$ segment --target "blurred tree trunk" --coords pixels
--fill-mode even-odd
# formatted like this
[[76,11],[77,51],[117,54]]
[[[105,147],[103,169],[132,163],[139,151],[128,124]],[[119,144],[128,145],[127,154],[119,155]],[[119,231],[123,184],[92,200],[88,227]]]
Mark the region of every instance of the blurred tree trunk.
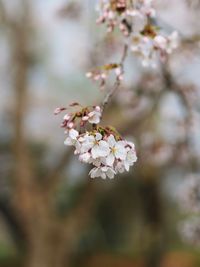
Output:
[[10,63],[14,66],[13,84],[15,97],[15,101],[13,111],[13,123],[15,134],[13,145],[15,158],[13,198],[13,207],[16,210],[26,232],[28,242],[27,247],[27,255],[25,263],[25,267],[55,267],[70,266],[71,257],[71,253],[83,227],[87,225],[94,202],[93,200],[96,195],[96,188],[93,183],[86,184],[85,191],[81,193],[80,198],[76,205],[65,218],[60,218],[55,209],[54,202],[55,191],[59,182],[60,175],[71,157],[70,151],[63,156],[53,170],[47,170],[48,173],[46,179],[43,179],[44,185],[40,180],[40,178],[32,165],[34,161],[30,152],[25,125],[28,108],[29,98],[28,94],[29,84],[28,77],[33,55],[30,52],[31,42],[33,37],[31,8],[28,0],[20,0],[21,7],[20,14],[17,21],[7,20],[10,31],[11,42],[13,53],[13,62]]
[[68,266],[67,262],[66,247],[66,238],[64,234],[64,229],[58,224],[57,226],[55,222],[48,221],[45,225],[39,229],[35,229],[34,234],[31,238],[29,248],[29,252],[27,260],[27,264],[24,266],[31,267],[57,267]]
[[160,172],[159,168],[147,165],[145,168],[143,167],[139,174],[140,180],[139,188],[140,202],[142,205],[142,210],[144,221],[144,231],[143,236],[145,246],[144,244],[143,252],[145,256],[145,266],[150,267],[159,267],[167,246],[165,234],[164,230],[165,228],[164,214],[162,205],[163,201],[160,190]]

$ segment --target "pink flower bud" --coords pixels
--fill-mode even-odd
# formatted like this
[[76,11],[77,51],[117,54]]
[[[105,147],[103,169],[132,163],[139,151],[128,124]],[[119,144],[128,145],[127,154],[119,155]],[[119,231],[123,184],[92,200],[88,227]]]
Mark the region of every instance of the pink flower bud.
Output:
[[67,109],[65,108],[58,107],[60,108],[56,108],[54,111],[54,115],[57,115],[63,111]]
[[69,114],[64,114],[66,115],[62,118],[67,121],[72,117],[69,115]]
[[74,123],[73,122],[69,122],[67,125],[67,127],[71,129],[72,128],[74,127]]

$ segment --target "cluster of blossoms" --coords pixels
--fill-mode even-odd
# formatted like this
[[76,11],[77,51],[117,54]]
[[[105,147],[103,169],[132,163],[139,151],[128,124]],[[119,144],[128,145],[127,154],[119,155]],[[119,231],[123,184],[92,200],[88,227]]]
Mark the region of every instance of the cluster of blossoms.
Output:
[[91,79],[95,81],[99,81],[100,83],[100,88],[103,89],[104,89],[106,82],[107,78],[111,71],[115,71],[114,72],[116,76],[116,79],[119,81],[123,80],[123,70],[120,64],[112,63],[114,64],[110,64],[104,65],[91,71],[87,73],[86,72],[86,77]]
[[171,35],[167,36],[161,33],[160,29],[154,24],[154,19],[156,15],[156,12],[153,6],[154,0],[101,0],[99,6],[100,16],[97,20],[97,23],[106,23],[108,32],[113,31],[116,27],[122,32],[125,37],[128,37],[128,42],[132,51],[141,57],[143,66],[150,66],[155,67],[158,58],[164,59],[166,55],[171,53],[178,45],[178,35],[175,30]]
[[[102,127],[96,125],[100,122],[101,114],[101,110],[99,106],[96,106],[91,108],[87,107],[75,112],[65,114],[63,120],[62,127],[65,128],[66,140],[65,138],[64,145],[71,146],[75,147],[74,154],[79,156],[78,157],[81,162],[92,164],[94,166],[90,173],[91,178],[100,177],[104,179],[107,177],[111,179],[118,173],[122,173],[125,171],[129,171],[130,167],[137,161],[137,155],[136,157],[135,147],[133,143],[122,139],[115,129],[111,127]],[[59,108],[55,110],[55,114],[58,114],[62,111],[67,109],[64,108]],[[86,130],[86,126],[91,128],[90,130]]]
[[[78,107],[78,110],[76,111],[69,112],[64,115],[62,125],[61,123],[61,127],[66,129],[66,131],[67,134],[70,129],[78,128],[76,127],[80,126],[80,128],[84,128],[87,123],[94,124],[98,124],[100,121],[102,115],[101,110],[102,109],[98,106],[97,106],[82,108],[80,104],[78,103],[72,103],[70,106],[70,108]],[[54,112],[55,115],[57,115],[64,111],[69,110],[69,108],[56,108]]]
[[107,32],[111,32],[117,27],[125,36],[129,36],[132,31],[139,32],[143,30],[145,26],[148,22],[148,18],[155,17],[155,10],[152,6],[152,0],[100,0],[99,8],[100,15],[98,19],[97,18],[97,23],[100,24],[105,23],[107,27]]
[[131,45],[130,49],[135,53],[141,56],[143,66],[146,67],[150,66],[154,68],[156,67],[158,59],[159,57],[162,61],[163,60],[165,59],[167,54],[171,54],[173,50],[177,48],[178,46],[178,34],[175,30],[171,35],[167,36],[165,36],[158,34],[156,34],[156,32],[153,27],[152,27],[148,29],[149,25],[148,24],[141,35],[141,33],[133,35],[131,41]]

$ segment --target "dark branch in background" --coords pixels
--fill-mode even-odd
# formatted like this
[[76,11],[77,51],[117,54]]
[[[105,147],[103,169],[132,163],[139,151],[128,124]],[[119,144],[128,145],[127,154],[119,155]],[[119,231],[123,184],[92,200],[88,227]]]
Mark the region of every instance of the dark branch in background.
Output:
[[[198,170],[199,170],[198,164],[190,152],[191,144],[191,129],[193,117],[193,113],[192,115],[193,110],[190,102],[182,87],[178,84],[176,82],[173,77],[169,69],[169,67],[167,63],[163,68],[163,74],[164,82],[166,86],[166,90],[167,89],[173,92],[177,95],[185,109],[186,113],[184,120],[185,126],[185,139],[183,144],[184,144],[190,156],[188,162],[191,169],[191,171]],[[175,157],[175,159],[178,153],[179,155],[179,151],[178,150],[177,153]]]
[[180,85],[177,84],[174,79],[172,74],[171,73],[167,64],[166,62],[166,66],[163,66],[163,73],[164,83],[166,87],[166,89],[171,91],[175,93],[179,98],[185,108],[187,113],[186,116],[185,123],[186,121],[186,131],[189,139],[190,128],[192,117],[192,108],[183,90]]
[[50,170],[48,175],[46,176],[45,181],[46,182],[45,185],[47,192],[49,189],[49,194],[51,191],[59,181],[59,179],[62,173],[70,161],[72,157],[72,153],[71,149],[63,153],[64,154],[60,157],[55,166],[52,170]]
[[8,201],[8,200],[2,197],[0,199],[0,212],[3,216],[5,220],[6,221],[12,235],[12,237],[16,245],[17,250],[18,249],[22,249],[24,251],[25,248],[26,250],[27,238],[27,237],[22,224],[19,220],[17,215]]

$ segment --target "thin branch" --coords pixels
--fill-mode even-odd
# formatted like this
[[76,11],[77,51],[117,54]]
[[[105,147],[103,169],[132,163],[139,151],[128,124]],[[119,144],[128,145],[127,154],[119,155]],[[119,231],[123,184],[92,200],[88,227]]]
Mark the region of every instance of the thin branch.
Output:
[[[120,79],[117,79],[113,87],[108,93],[105,97],[102,103],[101,107],[102,111],[102,116],[103,114],[103,113],[110,100],[114,94],[118,89],[121,83]],[[122,72],[124,69],[124,63],[126,59],[128,51],[128,46],[126,43],[124,46],[122,57],[120,63],[120,67],[122,68]]]

